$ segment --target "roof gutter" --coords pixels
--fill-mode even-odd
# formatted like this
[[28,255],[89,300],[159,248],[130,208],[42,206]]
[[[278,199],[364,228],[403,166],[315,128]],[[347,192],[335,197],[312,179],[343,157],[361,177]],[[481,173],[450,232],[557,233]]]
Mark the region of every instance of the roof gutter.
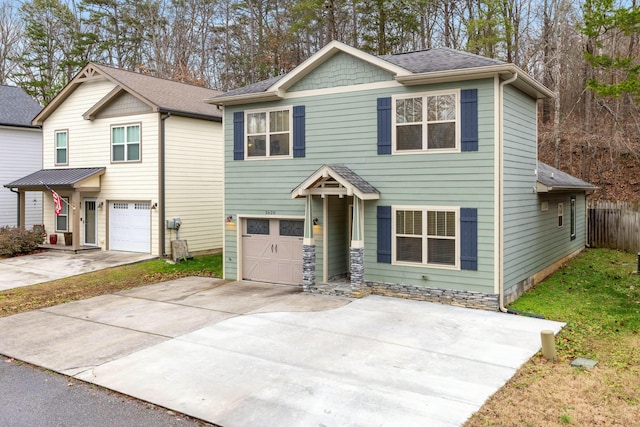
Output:
[[529,76],[515,65],[510,64],[502,64],[453,70],[446,70],[434,72],[418,73],[405,76],[397,76],[395,80],[407,86],[429,83],[436,83],[453,81],[457,81],[463,79],[476,79],[489,78],[493,77],[497,74],[506,74],[511,76],[515,75],[516,79],[510,82],[512,83],[519,79],[521,88],[525,92],[537,98],[551,98],[555,96],[553,92],[537,81]]
[[518,78],[518,74],[516,71],[510,79],[505,80],[499,83],[499,89],[498,104],[499,112],[498,151],[498,208],[499,226],[497,230],[498,236],[498,263],[498,280],[499,310],[504,313],[508,313],[508,309],[504,305],[504,212],[504,120],[504,86],[515,82]]
[[276,100],[281,99],[279,92],[275,91],[271,92],[263,92],[217,97],[210,99],[204,101],[209,104],[220,105],[236,105],[245,103],[253,101],[263,101]]
[[[193,118],[211,121],[218,122],[222,122],[222,117],[214,116],[209,115],[178,110],[169,109],[161,108],[157,110],[162,114],[167,114],[170,116],[172,115],[184,117]],[[209,102],[206,99],[205,102]]]

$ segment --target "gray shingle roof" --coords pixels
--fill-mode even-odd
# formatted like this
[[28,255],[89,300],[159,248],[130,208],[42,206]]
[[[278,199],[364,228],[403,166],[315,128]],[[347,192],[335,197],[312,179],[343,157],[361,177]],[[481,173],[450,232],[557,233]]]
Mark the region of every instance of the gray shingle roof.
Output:
[[557,169],[544,163],[539,161],[538,164],[538,182],[551,189],[562,190],[576,189],[595,190],[597,187],[589,183]]
[[106,167],[95,167],[93,168],[78,168],[56,169],[44,169],[36,172],[4,185],[4,187],[11,188],[39,187],[45,189],[43,183],[53,187],[72,187],[77,183],[93,176],[104,172]]
[[92,63],[94,67],[115,80],[133,92],[138,94],[161,109],[174,112],[181,112],[222,118],[222,111],[214,105],[206,104],[203,100],[211,98],[221,93],[221,92],[206,88],[193,85],[155,77],[134,72],[122,70],[98,64]]
[[[349,195],[351,191],[355,195],[364,200],[375,199],[379,198],[380,193],[377,189],[356,173],[343,164],[337,164],[329,165],[325,164],[315,171],[291,192],[293,198],[303,197],[311,193],[309,191],[315,189],[320,189],[328,194],[343,194],[344,188]],[[334,186],[339,183],[339,187]],[[330,186],[325,187],[326,183]]]
[[43,108],[21,88],[12,86],[0,85],[0,125],[7,126],[33,127],[31,121]]
[[223,94],[217,96],[233,96],[247,94],[264,92],[271,86],[284,77],[286,75],[281,75],[279,76],[273,77],[266,80],[260,81],[246,86],[231,90]]
[[403,53],[380,56],[381,59],[406,69],[414,73],[422,73],[464,69],[506,64],[505,62],[465,52],[443,47]]
[[378,190],[368,182],[361,177],[346,166],[342,164],[334,164],[332,165],[325,165],[329,168],[334,172],[341,177],[355,188],[364,194],[379,194]]
[[[380,56],[378,57],[392,64],[403,68],[413,73],[421,73],[463,69],[506,64],[505,62],[447,48],[436,48],[425,50]],[[286,75],[282,75],[226,92],[215,97],[226,97],[249,94],[255,94],[264,92],[270,87]]]

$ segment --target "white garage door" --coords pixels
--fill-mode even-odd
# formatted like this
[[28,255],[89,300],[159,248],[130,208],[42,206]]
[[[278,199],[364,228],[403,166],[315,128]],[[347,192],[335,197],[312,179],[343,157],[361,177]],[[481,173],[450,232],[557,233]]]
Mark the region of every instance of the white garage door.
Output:
[[285,284],[302,284],[302,264],[304,221],[300,220],[280,219],[248,219],[243,222],[242,248],[243,270],[242,279]]
[[150,229],[151,216],[150,203],[138,201],[136,202],[125,202],[120,201],[109,203],[109,249],[114,250],[136,252],[150,253],[151,244],[150,243],[151,234]]

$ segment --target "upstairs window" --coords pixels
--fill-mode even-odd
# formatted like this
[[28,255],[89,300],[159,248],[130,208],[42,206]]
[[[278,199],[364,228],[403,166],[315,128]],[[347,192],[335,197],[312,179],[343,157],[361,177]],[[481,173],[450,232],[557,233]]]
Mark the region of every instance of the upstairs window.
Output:
[[135,162],[140,161],[141,144],[140,141],[140,127],[139,123],[134,125],[130,125],[116,126],[112,127],[112,135],[111,139],[112,149],[112,162]]
[[413,151],[460,151],[460,145],[459,141],[460,127],[458,119],[460,115],[459,108],[459,90],[450,92],[437,92],[422,94],[418,96],[404,97],[396,97],[393,104],[394,112],[393,116],[394,142],[394,152],[398,153]]
[[55,139],[55,165],[68,165],[68,133],[65,129],[64,131],[56,131],[54,139]]
[[246,152],[248,158],[283,157],[290,157],[292,151],[291,144],[292,140],[291,133],[291,125],[292,121],[290,108],[281,110],[261,111],[246,112]]

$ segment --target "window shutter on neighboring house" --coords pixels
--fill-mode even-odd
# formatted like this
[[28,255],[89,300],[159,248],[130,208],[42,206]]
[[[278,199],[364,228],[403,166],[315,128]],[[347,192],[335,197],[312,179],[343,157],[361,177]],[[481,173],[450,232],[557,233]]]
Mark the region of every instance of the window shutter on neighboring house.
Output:
[[391,263],[392,230],[392,211],[391,206],[377,206],[377,263]]
[[305,157],[305,106],[293,106],[293,157],[298,158]]
[[234,160],[244,160],[244,111],[234,112],[233,119],[234,144],[233,148],[234,152]]
[[392,146],[391,142],[392,138],[392,102],[391,97],[377,98],[377,127],[378,149],[378,154],[391,154],[392,150]]
[[477,270],[478,252],[477,243],[478,239],[477,222],[477,208],[460,208],[460,232],[461,270]]
[[477,89],[461,90],[461,151],[478,151],[478,100]]

